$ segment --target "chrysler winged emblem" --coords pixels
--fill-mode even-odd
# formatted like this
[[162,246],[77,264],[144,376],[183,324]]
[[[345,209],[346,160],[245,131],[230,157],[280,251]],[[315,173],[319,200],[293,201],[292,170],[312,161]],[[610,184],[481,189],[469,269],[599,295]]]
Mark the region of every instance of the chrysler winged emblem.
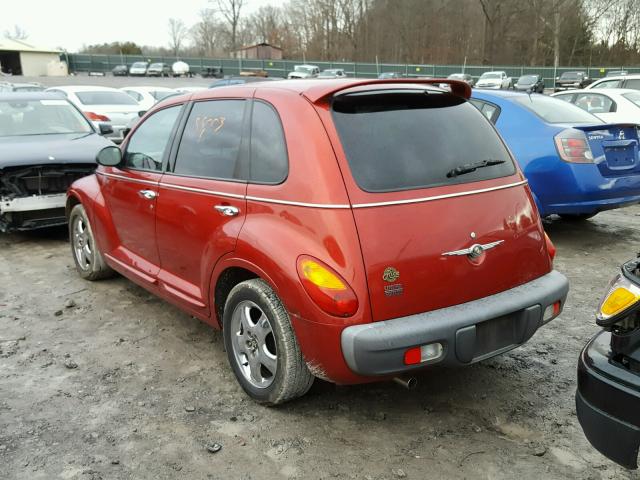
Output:
[[503,243],[504,243],[504,240],[499,240],[494,242],[483,244],[475,244],[469,247],[469,248],[442,253],[442,256],[467,256],[470,258],[477,258],[481,256],[483,252],[494,248]]

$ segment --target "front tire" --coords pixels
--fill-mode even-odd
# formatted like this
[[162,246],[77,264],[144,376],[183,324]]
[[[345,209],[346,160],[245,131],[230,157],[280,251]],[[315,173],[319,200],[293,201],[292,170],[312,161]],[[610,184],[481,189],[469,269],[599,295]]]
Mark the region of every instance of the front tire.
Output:
[[298,344],[287,312],[279,298],[267,283],[260,279],[252,279],[240,283],[232,289],[225,304],[223,318],[223,334],[228,360],[238,381],[247,394],[259,403],[274,406],[299,397],[308,391],[314,380],[304,360]]
[[84,208],[81,204],[77,204],[72,208],[69,218],[69,236],[73,258],[78,274],[84,279],[91,281],[107,278],[113,276],[114,272],[105,262],[103,257],[96,244],[92,229]]

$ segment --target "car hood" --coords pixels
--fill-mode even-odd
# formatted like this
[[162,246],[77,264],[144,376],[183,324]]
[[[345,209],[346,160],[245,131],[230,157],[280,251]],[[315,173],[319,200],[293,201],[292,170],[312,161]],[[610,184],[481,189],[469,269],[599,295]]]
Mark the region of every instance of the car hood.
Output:
[[480,79],[479,81],[478,79],[477,85],[489,85],[500,84],[503,82],[499,79]]
[[87,134],[70,134],[34,135],[0,137],[0,169],[9,167],[33,165],[76,163],[95,163],[96,154],[103,148],[114,143],[95,133]]

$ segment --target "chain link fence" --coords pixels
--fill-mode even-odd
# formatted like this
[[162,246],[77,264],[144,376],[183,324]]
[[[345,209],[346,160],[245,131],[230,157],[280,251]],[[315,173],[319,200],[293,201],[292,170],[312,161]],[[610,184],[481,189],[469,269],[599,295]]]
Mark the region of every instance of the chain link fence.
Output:
[[[362,78],[376,77],[382,72],[396,72],[408,77],[446,77],[451,74],[465,72],[477,79],[482,73],[493,70],[502,70],[515,79],[523,75],[532,74],[540,75],[544,79],[546,88],[553,88],[555,78],[568,71],[585,71],[590,78],[597,79],[605,76],[607,72],[614,70],[624,70],[630,73],[640,73],[640,67],[611,66],[605,67],[560,67],[556,69],[551,67],[505,66],[483,66],[400,64],[307,61],[303,63],[316,65],[321,69],[343,68],[348,76]],[[130,65],[136,61],[160,62],[170,64],[180,60],[188,64],[192,73],[199,74],[205,69],[215,67],[222,68],[224,75],[237,75],[242,71],[266,71],[270,77],[286,77],[296,66],[304,62],[291,60],[260,60],[238,59],[187,58],[168,56],[116,55],[64,54],[62,59],[67,61],[70,73],[108,73],[117,65]]]

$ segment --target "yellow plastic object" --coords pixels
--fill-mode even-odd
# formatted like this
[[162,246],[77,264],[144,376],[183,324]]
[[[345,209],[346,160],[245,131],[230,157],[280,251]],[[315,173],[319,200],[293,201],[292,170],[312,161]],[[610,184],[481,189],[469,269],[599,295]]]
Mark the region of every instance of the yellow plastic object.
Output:
[[640,297],[632,292],[623,287],[617,287],[609,294],[602,304],[600,309],[602,314],[610,317],[626,309],[630,306],[638,301]]
[[304,277],[317,286],[334,290],[345,290],[346,288],[345,284],[335,275],[327,269],[312,260],[305,259],[301,263],[301,269]]

